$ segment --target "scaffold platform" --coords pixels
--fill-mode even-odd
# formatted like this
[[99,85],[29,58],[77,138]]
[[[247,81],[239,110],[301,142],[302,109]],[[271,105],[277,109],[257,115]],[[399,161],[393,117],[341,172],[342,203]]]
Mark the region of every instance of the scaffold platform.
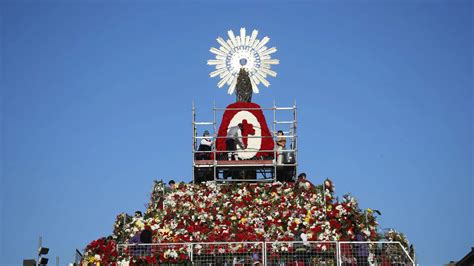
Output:
[[[234,108],[232,104],[225,108],[213,107],[213,121],[196,121],[197,110],[193,102],[192,111],[192,154],[193,182],[198,183],[210,181],[219,182],[271,182],[280,181],[291,182],[296,179],[297,167],[297,110],[296,103],[290,107],[279,107],[274,104],[269,108],[260,108],[257,104],[249,103],[259,107]],[[229,151],[223,145],[229,125],[226,124],[228,116],[226,112],[232,113],[233,117],[243,118],[244,123],[257,123],[256,130],[253,135],[244,135],[248,143],[266,143],[266,149],[261,145],[256,147],[249,147],[237,151],[242,158],[235,160],[229,160]],[[255,112],[260,112],[264,118],[272,117],[271,126],[266,134],[264,129],[268,126],[265,119],[259,122],[266,125],[262,125],[254,118],[260,116]],[[199,142],[205,138],[212,142],[210,150],[205,151],[199,150]],[[276,141],[279,130],[282,134],[278,138],[284,138],[289,147],[277,149]],[[206,130],[209,132],[209,136],[200,135]],[[221,123],[217,122],[218,117],[222,117]],[[271,140],[271,146],[268,145]]]

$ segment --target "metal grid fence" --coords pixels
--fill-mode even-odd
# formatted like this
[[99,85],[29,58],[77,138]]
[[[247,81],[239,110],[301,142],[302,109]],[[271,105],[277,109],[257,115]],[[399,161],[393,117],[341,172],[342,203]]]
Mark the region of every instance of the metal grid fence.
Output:
[[293,242],[266,242],[266,265],[278,266],[283,265],[337,265],[337,243],[335,242],[291,241]]
[[136,265],[165,265],[236,266],[259,265],[281,266],[314,265],[355,266],[361,265],[392,266],[414,266],[415,262],[409,255],[407,250],[398,242],[342,242],[293,241],[289,242],[215,242],[193,243],[170,243],[148,244],[118,244],[118,251],[120,255],[121,265],[128,265],[131,260]]
[[263,242],[238,242],[234,243],[202,243],[194,244],[192,249],[193,253],[192,258],[193,265],[262,265],[264,256],[264,247]]
[[406,249],[398,242],[339,242],[340,255],[339,260],[342,265],[404,265],[414,265],[414,261],[409,255]]

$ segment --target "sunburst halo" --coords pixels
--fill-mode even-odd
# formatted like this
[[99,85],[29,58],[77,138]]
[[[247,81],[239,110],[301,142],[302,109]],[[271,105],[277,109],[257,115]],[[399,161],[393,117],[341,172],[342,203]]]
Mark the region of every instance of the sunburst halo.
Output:
[[216,69],[209,74],[211,78],[219,76],[220,80],[217,85],[221,89],[224,85],[228,85],[228,94],[232,94],[236,86],[238,73],[242,67],[249,73],[253,92],[258,93],[259,91],[258,86],[261,82],[267,88],[270,84],[266,76],[276,77],[277,73],[271,69],[271,65],[279,64],[279,59],[271,59],[271,55],[277,51],[276,47],[268,48],[265,46],[271,38],[266,36],[262,40],[257,39],[258,31],[254,29],[250,36],[246,35],[246,28],[240,28],[240,35],[236,36],[232,30],[228,31],[229,39],[225,40],[221,37],[217,37],[217,41],[220,45],[219,49],[211,47],[210,52],[215,55],[215,59],[211,59],[207,61],[207,65],[215,65]]

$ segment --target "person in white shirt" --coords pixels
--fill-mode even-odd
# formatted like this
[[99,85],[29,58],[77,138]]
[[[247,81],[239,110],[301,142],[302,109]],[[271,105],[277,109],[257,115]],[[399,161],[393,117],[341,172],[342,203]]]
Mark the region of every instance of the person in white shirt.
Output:
[[240,145],[241,149],[245,149],[246,148],[242,141],[242,132],[243,126],[240,122],[237,126],[230,127],[228,130],[226,138],[226,148],[228,152],[228,160],[238,160],[237,154],[235,153],[236,149],[236,145]]
[[300,223],[297,230],[295,234],[295,241],[299,242],[301,243],[296,243],[294,244],[295,254],[297,261],[297,265],[302,262],[301,266],[302,265],[309,265],[308,256],[309,245],[308,238],[305,227],[302,223]]
[[282,130],[278,130],[277,135],[276,147],[277,153],[276,152],[277,158],[277,164],[281,165],[283,162],[283,157],[284,155],[282,151],[286,149],[286,137],[284,137],[284,134]]

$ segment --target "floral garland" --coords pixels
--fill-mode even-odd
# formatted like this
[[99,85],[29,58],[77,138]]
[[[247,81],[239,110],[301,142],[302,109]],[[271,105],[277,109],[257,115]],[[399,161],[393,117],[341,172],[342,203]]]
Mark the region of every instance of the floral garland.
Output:
[[131,228],[133,224],[132,223],[133,218],[129,215],[125,213],[119,213],[121,214],[117,215],[116,220],[114,225],[113,238],[117,243],[122,243],[127,242],[130,238],[130,234]]

